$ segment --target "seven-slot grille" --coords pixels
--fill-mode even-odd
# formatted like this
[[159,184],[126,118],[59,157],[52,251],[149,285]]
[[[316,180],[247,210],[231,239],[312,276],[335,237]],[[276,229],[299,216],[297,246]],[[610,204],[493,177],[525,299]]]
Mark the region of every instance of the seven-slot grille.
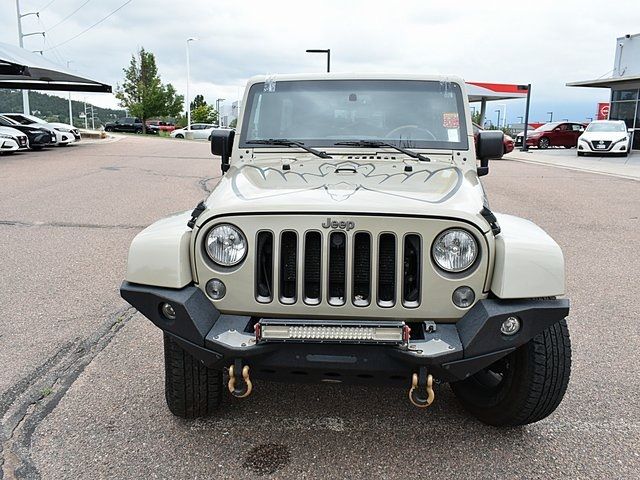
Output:
[[[261,303],[279,302],[292,305],[301,302],[310,305],[326,304],[338,307],[347,303],[363,308],[373,303],[384,308],[394,307],[398,302],[409,309],[420,306],[421,268],[423,249],[420,236],[414,233],[399,235],[388,233],[373,234],[369,232],[357,232],[352,235],[340,230],[323,233],[314,230],[303,232],[285,230],[280,232],[258,231],[256,244],[255,297]],[[274,242],[278,242],[278,249],[274,248]]]

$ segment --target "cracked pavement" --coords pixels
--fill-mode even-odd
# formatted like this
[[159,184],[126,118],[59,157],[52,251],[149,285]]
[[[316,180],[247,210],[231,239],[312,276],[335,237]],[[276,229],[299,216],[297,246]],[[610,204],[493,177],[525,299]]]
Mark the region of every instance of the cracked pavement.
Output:
[[0,249],[2,256],[0,303],[4,310],[0,318],[0,478],[346,478],[469,478],[636,478],[640,469],[639,342],[638,330],[640,279],[640,185],[633,181],[507,160],[492,162],[490,175],[483,178],[493,210],[527,217],[545,228],[563,247],[567,263],[568,293],[573,305],[569,321],[574,351],[572,378],[564,401],[552,417],[528,427],[500,430],[480,424],[464,412],[446,385],[437,385],[435,405],[424,412],[409,406],[404,389],[326,385],[287,385],[256,382],[254,394],[244,401],[226,397],[222,413],[208,420],[186,421],[171,416],[164,403],[161,333],[119,297],[118,288],[123,279],[128,245],[139,229],[173,212],[192,209],[214,185],[221,172],[206,143],[131,136],[112,143],[83,145],[0,158]]

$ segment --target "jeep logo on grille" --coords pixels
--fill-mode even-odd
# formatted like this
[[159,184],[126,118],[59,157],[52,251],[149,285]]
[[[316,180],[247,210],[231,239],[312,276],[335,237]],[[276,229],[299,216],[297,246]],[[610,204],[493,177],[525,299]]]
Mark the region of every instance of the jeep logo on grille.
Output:
[[333,220],[327,217],[326,222],[322,223],[322,227],[326,229],[330,228],[333,229],[340,229],[348,231],[355,228],[355,222],[350,220],[343,221]]

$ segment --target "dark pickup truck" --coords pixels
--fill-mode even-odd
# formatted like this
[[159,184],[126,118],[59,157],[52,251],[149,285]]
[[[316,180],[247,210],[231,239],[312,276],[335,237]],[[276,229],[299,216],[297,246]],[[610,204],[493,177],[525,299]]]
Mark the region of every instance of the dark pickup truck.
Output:
[[[124,117],[112,122],[105,124],[105,131],[110,132],[117,132],[134,133],[139,134],[143,133],[143,123],[138,117]],[[147,125],[146,129],[146,133],[150,134],[154,134],[158,133],[159,129],[157,126],[151,125]]]

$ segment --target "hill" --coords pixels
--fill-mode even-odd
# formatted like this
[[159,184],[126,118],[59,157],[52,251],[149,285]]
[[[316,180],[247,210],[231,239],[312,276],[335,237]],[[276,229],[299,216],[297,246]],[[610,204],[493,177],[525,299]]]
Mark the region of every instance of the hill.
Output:
[[[69,123],[68,100],[57,96],[42,93],[34,91],[30,91],[30,106],[32,114],[49,121]],[[18,90],[8,90],[0,89],[0,112],[22,112],[22,93]],[[97,128],[107,122],[125,115],[125,111],[116,109],[107,109],[94,106],[95,126]],[[72,106],[75,126],[84,126],[84,120],[78,116],[84,111],[84,102],[72,100]],[[89,112],[88,124],[91,129],[90,111]],[[87,102],[87,109],[90,110],[90,104]]]

